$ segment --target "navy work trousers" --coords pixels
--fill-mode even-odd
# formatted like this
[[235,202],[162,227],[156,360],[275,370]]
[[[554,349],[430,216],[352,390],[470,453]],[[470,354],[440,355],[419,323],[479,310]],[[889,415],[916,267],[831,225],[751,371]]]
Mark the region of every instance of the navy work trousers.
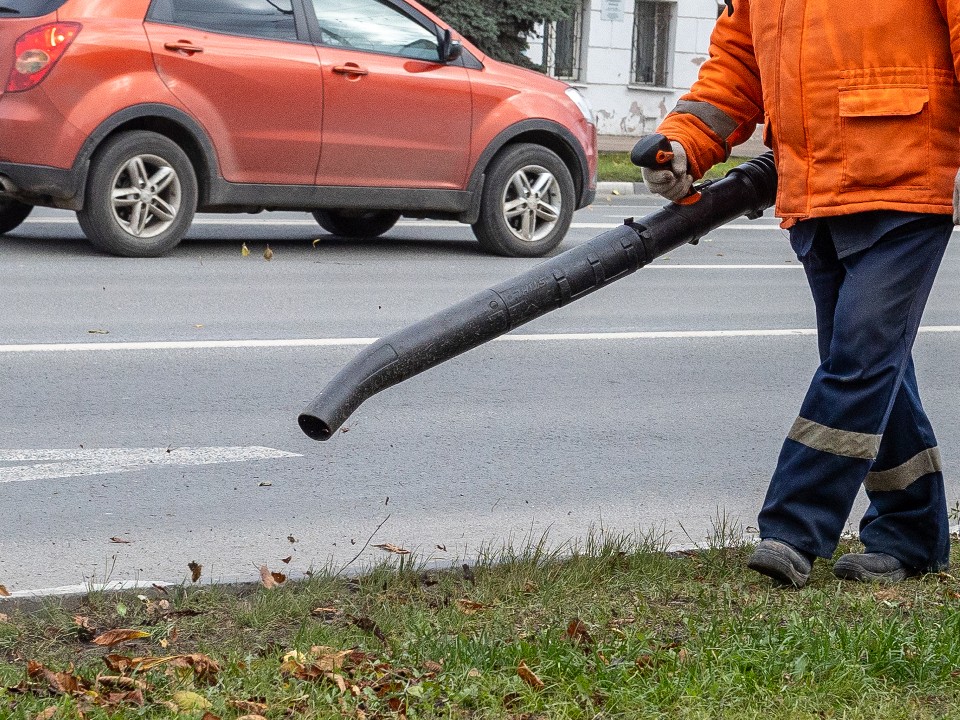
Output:
[[837,257],[838,226],[827,219],[818,222],[812,241],[798,251],[815,301],[820,362],[798,416],[785,441],[759,517],[760,537],[779,539],[813,556],[832,557],[861,485],[865,487],[870,504],[858,528],[867,552],[884,552],[916,570],[936,570],[947,566],[949,551],[948,519],[940,457],[934,433],[920,401],[911,351],[924,308],[953,227],[949,216],[915,215],[907,222],[891,222],[866,249]]

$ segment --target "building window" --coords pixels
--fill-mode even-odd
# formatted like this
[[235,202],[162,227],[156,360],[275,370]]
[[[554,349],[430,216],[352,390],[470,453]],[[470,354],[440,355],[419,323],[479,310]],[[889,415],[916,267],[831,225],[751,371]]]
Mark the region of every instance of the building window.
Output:
[[567,80],[581,80],[581,49],[583,33],[583,1],[572,4],[569,17],[544,24],[543,49],[543,67],[545,72],[554,77]]
[[669,60],[672,43],[672,31],[674,22],[676,3],[665,0],[636,0],[634,22],[633,57],[633,82],[638,84],[669,88]]

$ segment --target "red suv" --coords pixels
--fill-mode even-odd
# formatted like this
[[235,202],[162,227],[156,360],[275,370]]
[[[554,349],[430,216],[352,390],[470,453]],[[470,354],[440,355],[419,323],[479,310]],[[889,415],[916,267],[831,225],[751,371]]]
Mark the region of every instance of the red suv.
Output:
[[15,229],[36,205],[75,210],[88,240],[106,252],[128,256],[161,256],[179,243],[197,212],[311,211],[323,229],[344,237],[373,237],[388,231],[401,216],[452,219],[471,224],[482,247],[495,254],[538,257],[558,246],[569,226],[573,211],[591,202],[595,194],[596,132],[588,105],[576,90],[540,74],[489,59],[414,0],[0,0],[0,141],[0,233]]

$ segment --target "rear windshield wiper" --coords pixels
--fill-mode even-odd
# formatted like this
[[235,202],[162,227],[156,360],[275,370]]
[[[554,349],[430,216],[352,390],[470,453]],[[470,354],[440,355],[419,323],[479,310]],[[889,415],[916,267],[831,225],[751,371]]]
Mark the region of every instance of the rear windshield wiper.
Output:
[[14,8],[9,7],[5,6],[0,6],[0,13],[9,14],[17,14],[17,15],[21,14],[21,11]]

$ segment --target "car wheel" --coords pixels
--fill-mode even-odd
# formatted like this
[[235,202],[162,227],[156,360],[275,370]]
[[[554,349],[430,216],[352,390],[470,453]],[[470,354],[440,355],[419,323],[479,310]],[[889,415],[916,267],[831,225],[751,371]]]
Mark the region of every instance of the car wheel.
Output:
[[312,214],[323,229],[334,235],[346,238],[378,237],[391,229],[400,218],[400,213],[395,211],[357,211],[335,210],[315,210]]
[[92,244],[111,254],[130,257],[155,257],[163,255],[177,245],[187,231],[195,215],[198,193],[195,172],[185,152],[173,141],[161,135],[146,131],[133,131],[120,134],[109,140],[98,150],[92,161],[87,183],[84,208],[77,213],[82,229]]
[[0,234],[4,234],[14,229],[20,225],[32,211],[34,206],[11,199],[7,198],[0,198]]
[[568,169],[556,154],[544,147],[532,144],[516,144],[503,149],[489,165],[482,192],[479,219],[472,227],[483,249],[494,254],[519,257],[539,257],[554,249],[562,240],[569,228],[573,216],[575,189]]

